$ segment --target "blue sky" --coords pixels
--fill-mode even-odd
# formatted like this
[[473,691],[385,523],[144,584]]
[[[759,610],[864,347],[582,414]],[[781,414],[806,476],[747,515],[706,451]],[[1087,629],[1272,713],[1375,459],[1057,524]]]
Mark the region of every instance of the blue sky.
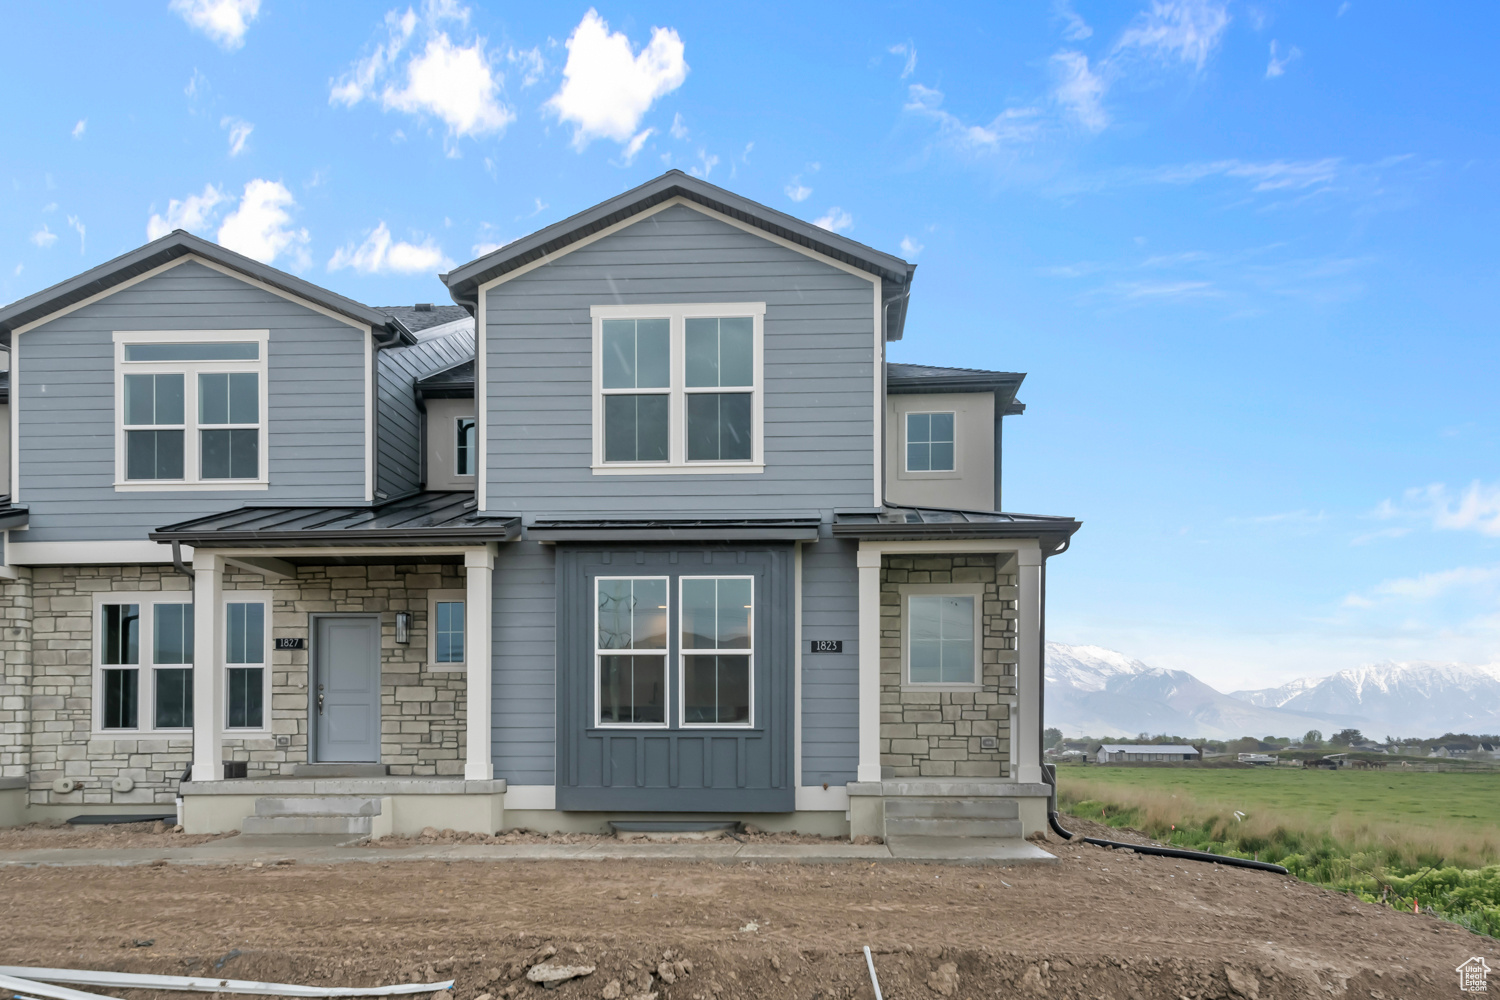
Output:
[[0,191],[0,299],[17,299],[180,225],[371,304],[446,300],[436,273],[676,166],[919,264],[905,340],[891,348],[892,360],[1026,371],[1026,415],[1007,421],[1006,508],[1080,516],[1086,526],[1050,571],[1050,639],[1102,644],[1233,690],[1390,658],[1500,661],[1500,338],[1497,334],[1497,91],[1491,70],[1500,14],[1484,5],[1379,3],[1362,0],[931,5],[683,4],[295,4],[274,0],[165,0],[145,4],[4,6],[0,20],[13,44],[4,65]]

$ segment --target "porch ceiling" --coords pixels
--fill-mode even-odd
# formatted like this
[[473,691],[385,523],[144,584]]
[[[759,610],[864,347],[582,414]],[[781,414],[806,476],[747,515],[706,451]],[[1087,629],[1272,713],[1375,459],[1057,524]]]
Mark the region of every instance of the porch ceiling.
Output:
[[477,517],[472,492],[425,492],[370,506],[250,506],[169,525],[152,532],[149,537],[155,541],[211,548],[239,547],[473,545],[514,539],[520,534],[519,518]]

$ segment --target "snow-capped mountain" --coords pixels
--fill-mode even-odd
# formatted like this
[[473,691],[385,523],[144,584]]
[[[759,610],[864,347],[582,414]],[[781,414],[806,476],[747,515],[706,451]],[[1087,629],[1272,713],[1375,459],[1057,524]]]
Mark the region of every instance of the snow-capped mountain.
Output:
[[1242,736],[1301,735],[1311,728],[1331,732],[1360,722],[1343,717],[1252,703],[1217,691],[1187,672],[1155,668],[1117,652],[1098,647],[1047,643],[1045,725],[1060,728],[1067,736],[1134,736],[1141,732],[1174,734],[1192,738],[1232,739]]
[[1344,670],[1326,677],[1297,680],[1275,688],[1233,692],[1232,697],[1257,706],[1308,713],[1360,717],[1367,735],[1439,735],[1445,732],[1493,733],[1500,730],[1500,665],[1477,666],[1454,663],[1415,661],[1382,663]]

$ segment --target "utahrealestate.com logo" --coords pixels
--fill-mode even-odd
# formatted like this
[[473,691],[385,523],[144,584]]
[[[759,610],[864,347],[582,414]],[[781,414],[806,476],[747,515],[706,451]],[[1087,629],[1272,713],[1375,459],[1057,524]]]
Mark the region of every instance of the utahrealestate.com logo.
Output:
[[1487,976],[1490,969],[1483,957],[1475,957],[1468,960],[1456,969],[1459,976],[1459,987],[1461,991],[1472,993],[1488,993]]

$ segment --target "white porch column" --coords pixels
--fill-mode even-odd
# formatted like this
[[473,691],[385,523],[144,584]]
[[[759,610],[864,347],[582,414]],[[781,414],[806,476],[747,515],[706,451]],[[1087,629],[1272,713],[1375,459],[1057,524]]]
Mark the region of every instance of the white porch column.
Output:
[[882,779],[879,746],[881,705],[880,698],[880,665],[881,649],[880,606],[880,573],[882,552],[878,544],[861,542],[857,555],[859,636],[858,666],[859,678],[858,744],[859,748],[857,780],[861,782],[877,782]]
[[224,673],[220,668],[220,655],[223,648],[221,607],[224,563],[220,555],[198,551],[192,557],[194,596],[194,711],[192,780],[197,781],[214,781],[223,779],[223,707],[225,699]]
[[1025,783],[1038,783],[1043,781],[1040,763],[1041,707],[1041,689],[1044,679],[1040,626],[1041,618],[1041,555],[1038,549],[1022,549],[1017,554],[1019,593],[1017,635],[1019,661],[1017,667],[1017,711],[1012,723],[1016,753],[1015,780]]
[[465,553],[466,581],[464,654],[466,670],[466,756],[464,775],[466,780],[489,780],[493,778],[492,747],[492,599],[493,577],[497,546],[493,543],[483,548],[468,549]]

